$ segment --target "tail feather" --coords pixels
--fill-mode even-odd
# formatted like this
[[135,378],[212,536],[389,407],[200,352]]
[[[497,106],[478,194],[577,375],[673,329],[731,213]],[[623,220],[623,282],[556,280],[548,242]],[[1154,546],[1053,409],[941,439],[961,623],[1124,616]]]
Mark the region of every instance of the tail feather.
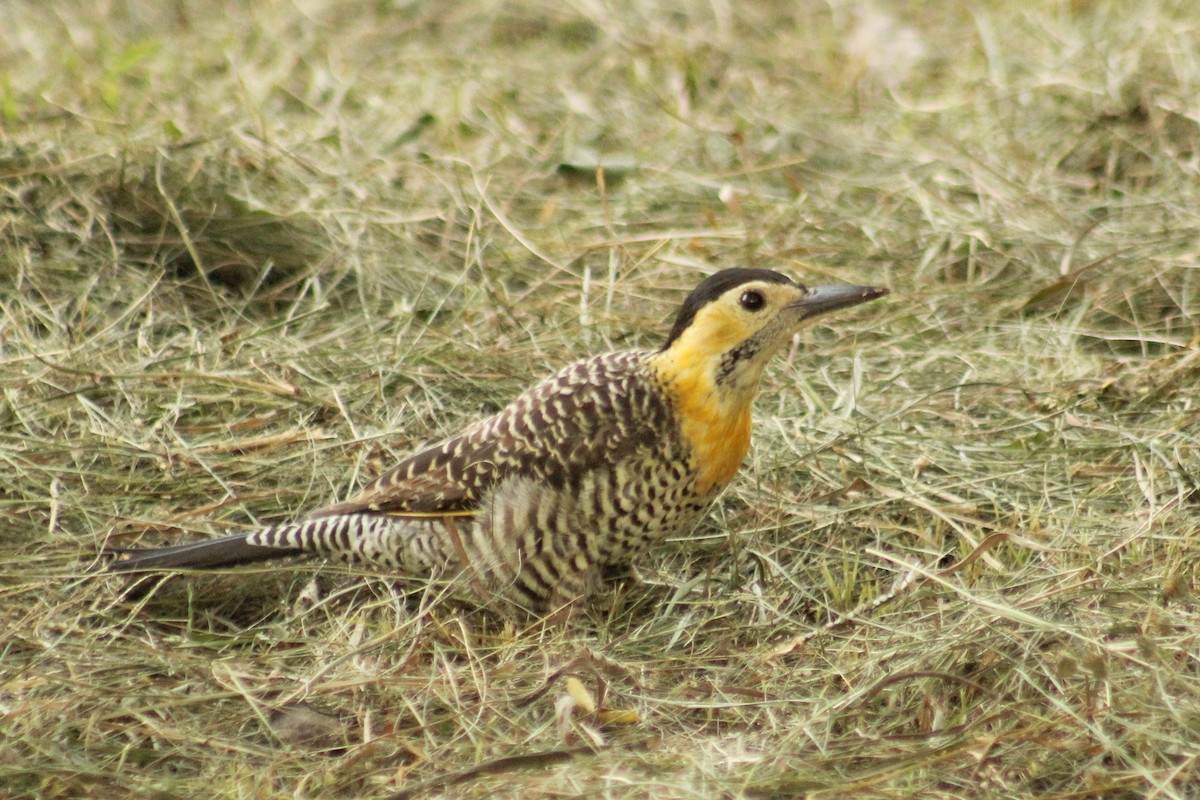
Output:
[[415,521],[374,514],[343,514],[313,518],[266,527],[249,533],[161,548],[108,551],[115,556],[108,569],[117,572],[150,571],[169,569],[202,569],[226,567],[303,554],[319,555],[345,562],[356,562],[387,568],[429,569],[447,562],[447,555],[435,545],[436,519],[423,519]]
[[240,534],[221,538],[158,548],[109,551],[116,557],[109,565],[109,571],[119,572],[152,571],[166,569],[206,569],[233,566],[300,554],[300,548],[289,548],[262,546],[249,543],[247,535]]

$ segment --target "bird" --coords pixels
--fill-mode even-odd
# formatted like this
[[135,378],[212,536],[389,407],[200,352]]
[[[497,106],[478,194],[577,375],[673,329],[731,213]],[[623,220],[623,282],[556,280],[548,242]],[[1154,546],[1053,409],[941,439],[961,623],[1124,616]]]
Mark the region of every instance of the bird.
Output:
[[459,576],[482,604],[496,601],[506,609],[549,618],[592,595],[607,571],[627,568],[654,543],[694,525],[734,477],[750,448],[752,407],[766,364],[809,319],[883,297],[890,290],[876,286],[836,285],[810,288],[779,272],[760,268],[729,268],[710,274],[687,295],[661,348],[614,351],[573,362],[532,387],[496,413],[406,457],[353,496],[290,521],[239,534],[171,546],[111,551],[110,571],[148,572],[221,568],[289,556],[310,555],[418,576]]

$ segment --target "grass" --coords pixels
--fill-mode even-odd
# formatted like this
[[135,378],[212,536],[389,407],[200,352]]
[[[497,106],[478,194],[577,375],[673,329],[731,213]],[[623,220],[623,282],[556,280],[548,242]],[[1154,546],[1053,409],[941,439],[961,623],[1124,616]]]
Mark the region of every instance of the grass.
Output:
[[[1200,777],[1200,608],[1197,603],[1200,179],[1198,18],[1187,2],[936,3],[328,3],[74,4],[10,2],[0,9],[0,779],[10,796],[57,797],[843,797],[1190,797]],[[307,562],[167,581],[138,598],[95,569],[98,549],[245,529],[342,498],[407,450],[497,408],[531,382],[581,354],[662,341],[675,306],[704,273],[728,265],[774,266],[808,280],[886,283],[893,296],[814,327],[766,376],[751,459],[708,520],[640,563],[643,583],[617,585],[563,629],[523,629],[395,578]]]

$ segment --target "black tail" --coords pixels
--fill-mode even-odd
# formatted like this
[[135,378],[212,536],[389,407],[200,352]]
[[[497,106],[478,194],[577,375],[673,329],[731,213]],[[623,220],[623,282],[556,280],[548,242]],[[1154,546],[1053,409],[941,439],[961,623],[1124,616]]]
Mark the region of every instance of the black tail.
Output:
[[151,571],[177,569],[204,569],[225,567],[251,563],[299,554],[302,550],[252,545],[247,540],[247,535],[234,535],[227,537],[159,548],[108,551],[116,557],[109,565],[109,571],[120,572]]

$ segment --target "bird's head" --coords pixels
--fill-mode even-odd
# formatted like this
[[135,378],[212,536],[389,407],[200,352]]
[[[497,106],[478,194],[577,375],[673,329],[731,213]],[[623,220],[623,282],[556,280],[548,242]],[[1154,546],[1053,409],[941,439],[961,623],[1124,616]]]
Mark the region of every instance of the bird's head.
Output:
[[717,393],[741,396],[753,396],[766,363],[807,321],[823,314],[869,301],[886,295],[889,290],[879,287],[843,285],[808,288],[775,271],[763,269],[726,269],[705,279],[686,297],[666,342],[657,357],[668,372],[698,370]]

